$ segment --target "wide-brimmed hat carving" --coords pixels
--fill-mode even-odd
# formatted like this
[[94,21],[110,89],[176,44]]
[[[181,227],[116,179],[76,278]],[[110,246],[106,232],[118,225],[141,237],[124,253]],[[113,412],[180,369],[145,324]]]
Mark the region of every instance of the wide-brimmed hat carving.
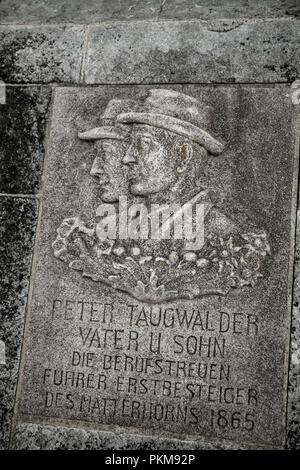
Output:
[[208,129],[210,128],[211,114],[211,107],[203,106],[197,99],[172,90],[160,89],[151,89],[147,98],[146,98],[142,112],[123,112],[117,118],[117,123],[130,124],[143,124],[165,129],[192,140],[204,147],[209,152],[214,155],[218,155],[222,153],[224,149],[224,143],[212,136]]
[[79,132],[78,137],[83,140],[91,140],[108,139],[121,140],[125,139],[129,131],[128,126],[122,125],[115,126],[117,116],[121,113],[126,113],[137,108],[133,100],[122,100],[112,99],[108,104],[101,118],[101,123],[102,125],[96,128],[93,128],[84,132]]

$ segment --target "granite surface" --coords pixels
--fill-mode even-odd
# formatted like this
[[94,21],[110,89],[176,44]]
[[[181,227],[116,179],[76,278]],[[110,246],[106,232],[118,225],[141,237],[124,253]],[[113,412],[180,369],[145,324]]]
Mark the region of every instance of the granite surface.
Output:
[[102,431],[98,431],[59,426],[42,425],[30,423],[18,423],[16,427],[12,442],[12,449],[17,450],[221,450],[229,450],[246,449],[242,446],[237,446],[220,443],[216,444],[198,441],[184,441],[177,439],[160,438],[135,434],[124,434]]
[[34,238],[38,209],[37,201],[33,199],[0,197],[0,296],[1,300],[0,307],[0,340],[5,348],[5,355],[0,365],[0,449],[6,449],[8,444],[18,376],[19,362],[23,337],[23,332],[32,257]]
[[295,259],[294,274],[293,305],[291,332],[290,358],[289,373],[289,383],[287,425],[287,448],[296,450],[300,450],[300,211],[297,212],[297,225]]
[[112,0],[87,0],[83,3],[79,0],[65,0],[62,4],[61,0],[27,0],[13,3],[9,0],[2,0],[0,6],[0,13],[1,23],[23,23],[32,24],[73,22],[78,23],[93,23],[107,21],[127,21],[137,19],[158,19],[162,18],[173,19],[202,19],[225,18],[263,18],[299,16],[299,5],[297,0],[264,0],[263,2],[247,0],[204,0],[199,1],[193,0]]
[[45,83],[56,82],[75,83],[79,82],[83,52],[83,46],[85,34],[85,26],[27,26],[0,26],[0,78],[6,83]]
[[91,28],[85,73],[86,84],[133,83],[137,84],[158,83],[264,83],[293,82],[299,75],[299,24],[296,19],[280,20],[229,20],[220,21],[176,21],[144,22],[100,25]]
[[292,16],[296,17],[300,17],[300,8],[298,0],[273,0],[255,1],[227,0],[223,1],[217,0],[204,0],[200,1],[192,0],[166,0],[163,6],[160,18],[196,19],[229,18],[274,18],[279,17],[283,18]]
[[[187,439],[198,437],[261,445],[281,446],[284,438],[285,390],[286,383],[285,364],[289,318],[287,307],[292,205],[295,111],[286,89],[271,87],[205,87],[187,86],[174,86],[163,94],[166,99],[175,95],[180,100],[195,99],[212,107],[211,132],[227,145],[224,154],[209,159],[200,183],[215,190],[215,205],[222,215],[220,221],[221,237],[248,233],[249,249],[260,254],[261,271],[255,273],[260,281],[241,279],[234,289],[228,290],[220,297],[207,293],[207,297],[189,295],[189,301],[178,295],[167,303],[159,290],[147,301],[124,282],[119,288],[115,281],[110,284],[103,258],[96,258],[103,248],[94,246],[92,225],[96,208],[101,201],[95,175],[95,147],[77,138],[77,133],[99,125],[99,117],[111,99],[144,100],[150,87],[118,86],[56,89],[51,128],[49,154],[43,198],[43,211],[31,310],[25,346],[25,367],[22,373],[22,391],[18,411],[27,420],[32,416],[88,423],[127,429],[151,430],[156,436],[166,432],[183,436]],[[198,383],[195,374],[167,369],[170,362],[193,370],[207,366],[201,381],[201,409],[193,389]],[[179,320],[186,310],[189,315],[208,315],[203,326],[204,318],[193,327]],[[114,269],[123,268],[127,261],[117,249]],[[250,244],[256,232],[263,239],[261,251]],[[138,251],[129,243],[133,256],[139,257],[147,248],[140,242]],[[187,194],[198,186],[191,180],[184,186]],[[230,230],[224,221],[225,213],[234,223]],[[153,379],[157,378],[157,389],[152,394]],[[119,164],[115,177],[126,169]],[[224,327],[224,312],[231,326]],[[146,357],[151,365],[150,371],[145,369]],[[157,315],[164,320],[157,329]],[[85,255],[84,243],[92,251]],[[174,135],[171,141],[180,152]],[[203,273],[202,284],[210,283]],[[160,260],[166,259],[165,247]],[[163,274],[156,268],[157,279]],[[225,273],[220,282],[227,283]],[[215,341],[214,352],[209,347]],[[181,168],[180,179],[185,176]],[[165,175],[165,167],[159,169]],[[156,186],[162,182],[156,178]],[[151,93],[159,98],[157,91]]]
[[49,106],[51,95],[51,89],[46,86],[28,86],[20,87],[8,86],[6,89],[6,104],[1,105],[0,120],[0,130],[1,134],[0,147],[0,193],[19,194],[33,194],[39,191],[44,159],[44,143],[47,121],[49,114]]
[[63,2],[59,0],[27,0],[11,5],[11,0],[3,0],[0,5],[0,23],[23,23],[27,24],[72,23],[84,23],[88,24],[106,21],[124,21],[136,19],[156,19],[160,11],[162,0],[86,0],[84,3],[79,0],[67,0]]

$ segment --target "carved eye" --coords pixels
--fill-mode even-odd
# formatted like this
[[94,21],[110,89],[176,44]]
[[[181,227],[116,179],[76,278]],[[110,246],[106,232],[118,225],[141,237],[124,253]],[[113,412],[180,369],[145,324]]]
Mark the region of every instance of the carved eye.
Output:
[[105,150],[107,152],[111,152],[113,150],[113,146],[111,144],[107,143],[103,143],[102,146],[103,150]]
[[149,148],[149,147],[151,143],[151,138],[147,137],[140,137],[140,143],[142,147],[146,149]]

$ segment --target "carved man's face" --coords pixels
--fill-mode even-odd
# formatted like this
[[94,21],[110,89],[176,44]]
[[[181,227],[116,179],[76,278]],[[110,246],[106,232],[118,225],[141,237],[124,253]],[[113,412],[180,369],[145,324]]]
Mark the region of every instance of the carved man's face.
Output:
[[130,165],[128,176],[131,193],[137,195],[148,195],[160,192],[168,189],[176,183],[178,177],[176,171],[177,164],[174,151],[172,151],[172,143],[163,130],[150,126],[138,125],[134,125],[132,133],[132,141],[125,155],[123,162]]
[[126,152],[127,145],[124,140],[106,139],[101,139],[96,143],[97,154],[92,167],[90,174],[99,178],[100,186],[102,191],[101,194],[101,199],[105,202],[115,202],[119,200],[119,196],[126,195],[128,189],[126,168],[122,164],[122,159]]

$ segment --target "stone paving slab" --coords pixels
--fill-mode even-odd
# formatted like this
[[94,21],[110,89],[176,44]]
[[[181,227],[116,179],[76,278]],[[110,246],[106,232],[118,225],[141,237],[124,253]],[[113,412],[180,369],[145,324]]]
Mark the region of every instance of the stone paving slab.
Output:
[[76,83],[80,81],[80,76],[83,53],[83,48],[85,33],[85,26],[0,26],[0,79],[6,83],[44,83],[57,82]]
[[47,23],[83,23],[88,24],[106,21],[120,21],[136,19],[156,19],[159,14],[162,0],[87,0],[83,2],[79,0],[67,0],[63,2],[59,0],[41,0],[25,1],[12,4],[10,0],[3,0],[0,6],[0,23],[46,24]]
[[6,89],[6,103],[0,106],[0,131],[1,135],[0,146],[0,193],[19,194],[33,194],[39,191],[43,165],[44,155],[44,141],[46,129],[46,125],[49,114],[49,106],[51,95],[51,89],[46,86],[8,86]]
[[111,24],[92,27],[90,37],[85,75],[85,80],[87,84],[134,83],[247,83],[292,82],[299,76],[299,41],[299,21],[290,19],[262,21],[257,20],[197,21],[140,22],[115,25]]
[[[57,88],[55,97],[40,237],[26,345],[26,356],[18,412],[24,420],[37,419],[76,421],[83,424],[97,421],[99,425],[139,430],[148,429],[158,436],[164,431],[190,438],[216,438],[257,445],[281,446],[284,439],[284,426],[286,373],[285,360],[290,311],[288,311],[289,283],[290,224],[293,217],[294,144],[295,136],[294,108],[285,88],[273,87],[209,87],[176,85],[171,90],[185,93],[213,106],[212,131],[228,144],[223,157],[210,159],[205,174],[218,195],[219,210],[229,214],[249,232],[248,218],[255,221],[255,233],[266,233],[272,250],[262,274],[261,283],[224,297],[211,297],[159,303],[163,315],[184,311],[210,312],[212,321],[217,323],[221,312],[258,320],[243,331],[216,331],[216,324],[205,327],[198,325],[193,333],[186,327],[159,325],[140,324],[141,315],[152,315],[151,307],[134,293],[119,291],[101,282],[102,266],[92,259],[86,268],[76,262],[80,238],[73,240],[68,223],[84,219],[83,230],[90,234],[95,210],[99,203],[98,187],[90,174],[94,149],[86,142],[80,142],[76,133],[95,126],[110,99],[144,99],[149,86],[114,86],[79,88]],[[120,359],[128,351],[126,341],[131,329],[135,338],[141,338],[135,350],[130,343],[131,361],[152,357],[153,349],[148,341],[159,330],[162,335],[162,348],[157,357],[163,364],[171,358],[185,364],[189,361],[205,360],[207,351],[196,357],[192,350],[173,350],[174,335],[182,335],[183,341],[200,336],[208,344],[215,339],[228,345],[226,351],[207,360],[233,368],[230,377],[212,378],[222,396],[214,402],[205,392],[211,383],[206,376],[200,409],[198,400],[192,411],[201,415],[195,420],[186,414],[183,421],[167,415],[154,417],[147,407],[168,407],[181,406],[182,395],[170,398],[159,391],[146,402],[142,391],[129,392],[122,381],[153,378],[145,371],[141,374],[118,363],[113,371],[104,362],[104,357],[119,357],[117,349],[122,348]],[[231,390],[248,390],[249,400],[224,402],[222,391],[227,385]],[[220,399],[226,415],[238,412],[238,429],[226,418],[224,427],[214,421],[218,408]],[[101,338],[105,331],[117,331],[124,336],[114,345]],[[83,353],[92,353],[95,360],[94,364],[77,363]],[[145,418],[129,407],[134,403],[144,407]],[[56,251],[70,244],[70,250],[60,260]],[[116,403],[105,410],[108,399]],[[192,406],[194,398],[190,396],[186,406]],[[163,381],[166,370],[157,373]]]
[[23,337],[23,332],[31,265],[34,238],[38,212],[38,202],[34,199],[0,197],[0,296],[1,300],[0,307],[0,449],[8,448],[8,443],[18,375],[19,362]]
[[227,445],[220,443],[216,444],[198,441],[185,441],[178,439],[174,439],[160,438],[142,435],[132,434],[120,434],[111,432],[90,430],[59,426],[42,425],[30,423],[18,423],[15,430],[12,441],[12,449],[17,450],[222,450],[238,450],[246,449],[242,446]]
[[297,0],[278,0],[252,1],[230,0],[202,0],[201,2],[196,0],[166,0],[163,6],[160,18],[179,19],[187,19],[240,18],[264,18],[287,17],[291,16],[300,17],[300,8]]
[[296,0],[265,0],[261,2],[234,0],[205,0],[199,1],[193,0],[87,0],[83,3],[79,0],[67,0],[63,2],[59,0],[26,0],[22,2],[11,2],[11,0],[2,0],[0,7],[0,23],[40,24],[45,23],[66,23],[70,22],[91,24],[106,21],[128,21],[136,19],[202,19],[225,18],[265,18],[299,16],[299,6]]

